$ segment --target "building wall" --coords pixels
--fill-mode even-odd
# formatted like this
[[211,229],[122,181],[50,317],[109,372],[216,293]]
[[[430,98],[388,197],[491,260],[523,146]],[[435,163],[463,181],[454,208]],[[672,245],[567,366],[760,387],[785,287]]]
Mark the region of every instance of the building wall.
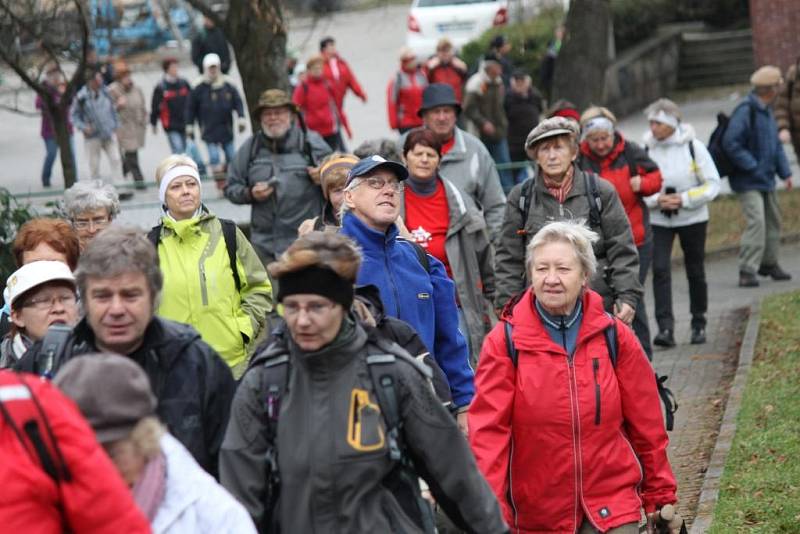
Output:
[[769,64],[778,66],[785,71],[800,55],[800,0],[750,0],[750,14],[753,33],[753,42],[756,67]]

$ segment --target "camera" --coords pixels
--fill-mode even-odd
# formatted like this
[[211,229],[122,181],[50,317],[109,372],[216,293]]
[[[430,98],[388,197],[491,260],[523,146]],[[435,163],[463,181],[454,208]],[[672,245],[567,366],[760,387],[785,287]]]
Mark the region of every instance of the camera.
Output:
[[[672,210],[667,210],[661,209],[663,210],[660,210],[662,214],[669,218],[677,214],[679,210],[676,209]],[[669,195],[674,194],[678,191],[673,187],[666,187],[664,193]]]

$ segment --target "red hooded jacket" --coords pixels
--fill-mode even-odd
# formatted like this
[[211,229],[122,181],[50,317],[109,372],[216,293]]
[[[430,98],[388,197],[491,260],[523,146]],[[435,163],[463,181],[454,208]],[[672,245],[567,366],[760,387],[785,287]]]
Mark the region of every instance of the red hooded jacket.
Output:
[[72,478],[57,485],[45,472],[36,455],[25,448],[32,445],[28,441],[24,446],[4,417],[0,417],[0,477],[3,495],[0,507],[0,523],[2,532],[14,532],[30,534],[60,534],[67,531],[85,534],[145,534],[151,532],[149,524],[134,502],[132,495],[108,457],[97,441],[92,430],[83,418],[74,403],[49,383],[36,377],[3,370],[0,374],[0,397],[5,405],[16,402],[30,402],[25,387],[21,385],[20,378],[24,380],[41,406]]
[[[518,302],[508,304],[501,320],[484,340],[475,379],[476,393],[469,411],[469,439],[478,464],[501,504],[506,520],[514,533],[575,533],[586,516],[600,531],[639,521],[642,507],[649,513],[662,505],[676,502],[676,482],[667,457],[667,441],[653,369],[629,327],[604,313],[602,297],[587,288],[583,297],[583,315],[572,363],[561,345],[554,343],[534,309],[533,294],[529,288]],[[603,332],[613,320],[617,321],[618,353],[616,369],[612,366]],[[518,351],[518,368],[514,366],[506,348],[504,320],[513,324],[512,339]]]
[[425,88],[428,84],[427,74],[424,68],[418,67],[412,71],[408,71],[401,68],[390,81],[387,88],[387,111],[389,119],[390,128],[394,129],[407,128],[414,128],[422,125],[422,119],[417,115],[422,103],[422,95]]
[[305,81],[298,84],[294,91],[292,99],[302,112],[307,128],[318,133],[323,137],[336,134],[343,121],[331,86],[324,77],[316,78],[308,76]]
[[[586,141],[581,142],[579,165],[582,169],[592,171],[613,184],[618,193],[630,223],[636,246],[642,246],[649,232],[649,212],[642,199],[661,191],[662,177],[657,165],[640,146],[625,140],[618,131],[615,135],[615,142],[611,152],[602,158],[593,153]],[[632,166],[635,170],[641,178],[640,192],[634,192],[630,183]]]
[[[343,108],[343,103],[348,87],[356,96],[365,101],[367,97],[351,70],[348,64],[336,55],[333,59],[325,61],[323,73],[326,80],[327,79],[333,90],[339,108]],[[335,62],[338,73],[338,78],[332,67],[331,62]]]

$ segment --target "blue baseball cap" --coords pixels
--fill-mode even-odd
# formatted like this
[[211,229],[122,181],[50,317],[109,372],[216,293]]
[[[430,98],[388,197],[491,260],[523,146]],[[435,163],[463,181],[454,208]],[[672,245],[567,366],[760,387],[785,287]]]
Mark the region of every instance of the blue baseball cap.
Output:
[[404,165],[398,162],[388,160],[378,155],[372,155],[358,161],[352,168],[349,173],[345,183],[345,188],[351,183],[353,179],[369,174],[374,170],[381,167],[385,167],[396,175],[398,180],[402,181],[408,178],[408,170]]

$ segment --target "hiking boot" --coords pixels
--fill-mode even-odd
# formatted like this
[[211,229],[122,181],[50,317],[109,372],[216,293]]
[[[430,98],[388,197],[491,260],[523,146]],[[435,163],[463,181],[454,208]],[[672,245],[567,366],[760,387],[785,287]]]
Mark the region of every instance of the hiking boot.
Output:
[[702,344],[706,343],[706,335],[705,328],[699,327],[692,327],[690,344]]
[[759,282],[755,274],[743,271],[740,271],[739,284],[738,282],[739,287],[759,287]]
[[775,264],[776,265],[766,266],[762,265],[758,270],[758,274],[765,277],[770,277],[774,280],[779,281],[784,281],[791,280],[791,275],[783,270],[779,265]]
[[673,334],[673,331],[669,329],[663,329],[665,330],[660,330],[658,334],[654,337],[653,342],[654,345],[662,347],[673,347],[676,345]]

